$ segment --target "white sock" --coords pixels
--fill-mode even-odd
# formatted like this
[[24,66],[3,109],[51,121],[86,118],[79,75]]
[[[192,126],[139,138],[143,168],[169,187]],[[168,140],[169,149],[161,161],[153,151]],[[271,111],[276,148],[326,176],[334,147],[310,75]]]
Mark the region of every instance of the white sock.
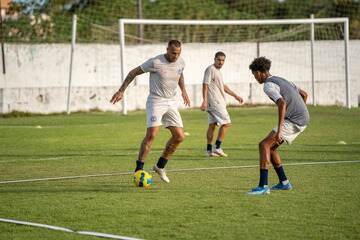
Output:
[[289,180],[286,180],[281,182],[283,183],[281,184],[285,185],[289,183]]

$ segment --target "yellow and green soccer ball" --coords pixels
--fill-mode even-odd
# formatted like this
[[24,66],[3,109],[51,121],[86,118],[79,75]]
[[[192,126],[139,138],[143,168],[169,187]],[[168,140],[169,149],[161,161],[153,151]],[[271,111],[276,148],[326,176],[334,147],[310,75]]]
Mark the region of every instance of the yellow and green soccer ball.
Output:
[[135,172],[134,177],[134,182],[137,187],[141,187],[148,188],[151,186],[152,182],[152,176],[147,172],[143,170],[139,170]]

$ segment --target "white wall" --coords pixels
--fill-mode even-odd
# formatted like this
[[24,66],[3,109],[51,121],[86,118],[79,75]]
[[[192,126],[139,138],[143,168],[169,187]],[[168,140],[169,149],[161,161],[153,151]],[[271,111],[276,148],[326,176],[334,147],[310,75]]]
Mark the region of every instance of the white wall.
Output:
[[[68,86],[70,55],[70,45],[58,44],[43,44],[39,45],[21,44],[5,44],[6,66],[6,75],[0,75],[0,113],[19,111],[47,113],[66,111],[67,84]],[[96,109],[115,111],[121,110],[121,104],[113,105],[109,104],[109,100],[120,84],[120,50],[118,45],[88,44],[80,44],[76,46],[73,65],[73,87],[71,93],[71,111]],[[183,44],[182,56],[186,63],[185,76],[188,92],[194,106],[199,106],[201,102],[201,83],[204,71],[207,66],[213,63],[214,53],[220,50],[227,54],[226,62],[222,70],[225,81],[249,103],[271,103],[262,91],[261,86],[255,82],[247,67],[256,55],[256,43],[237,43],[215,44],[207,44]],[[332,41],[317,41],[315,47],[315,73],[316,87],[315,91],[318,104],[327,105],[345,105],[344,47],[342,42]],[[260,44],[260,55],[268,57],[272,60],[271,74],[284,77],[294,82],[300,87],[308,91],[311,97],[310,43],[306,41],[300,42],[286,42],[266,43]],[[166,44],[131,46],[126,48],[126,72],[139,65],[148,58],[165,52]],[[360,40],[350,41],[351,105],[357,106],[360,93]],[[128,90],[128,110],[144,109],[148,90],[148,75],[144,74],[139,77]],[[229,103],[235,103],[233,99],[228,98]]]

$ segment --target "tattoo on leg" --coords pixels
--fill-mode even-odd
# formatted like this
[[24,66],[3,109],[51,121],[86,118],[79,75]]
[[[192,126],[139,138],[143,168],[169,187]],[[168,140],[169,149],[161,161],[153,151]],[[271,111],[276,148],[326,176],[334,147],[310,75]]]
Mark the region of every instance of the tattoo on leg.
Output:
[[170,156],[175,152],[178,145],[178,143],[174,143],[171,138],[167,143],[165,148],[163,152],[163,156],[167,158],[168,160]]

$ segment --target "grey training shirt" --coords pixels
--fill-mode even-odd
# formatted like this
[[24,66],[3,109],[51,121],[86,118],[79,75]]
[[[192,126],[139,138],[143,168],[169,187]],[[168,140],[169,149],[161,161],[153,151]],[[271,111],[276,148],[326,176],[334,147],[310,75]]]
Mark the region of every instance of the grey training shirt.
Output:
[[214,65],[209,65],[206,69],[204,74],[203,83],[208,85],[208,109],[211,110],[217,110],[220,108],[226,108],[226,104],[224,86],[222,74],[219,68],[218,70]]
[[149,82],[150,90],[150,95],[161,96],[159,97],[170,98],[176,96],[176,90],[180,77],[183,72],[185,65],[185,63],[181,57],[178,58],[176,62],[170,62],[166,59],[164,54],[161,54],[144,62],[140,67],[145,72],[150,72]]
[[284,79],[280,77],[275,76],[271,76],[265,80],[264,85],[264,91],[269,97],[272,101],[276,102],[279,98],[283,98],[286,103],[286,108],[285,119],[300,126],[304,126],[308,124],[310,119],[308,110],[299,92],[299,88],[295,84]]

